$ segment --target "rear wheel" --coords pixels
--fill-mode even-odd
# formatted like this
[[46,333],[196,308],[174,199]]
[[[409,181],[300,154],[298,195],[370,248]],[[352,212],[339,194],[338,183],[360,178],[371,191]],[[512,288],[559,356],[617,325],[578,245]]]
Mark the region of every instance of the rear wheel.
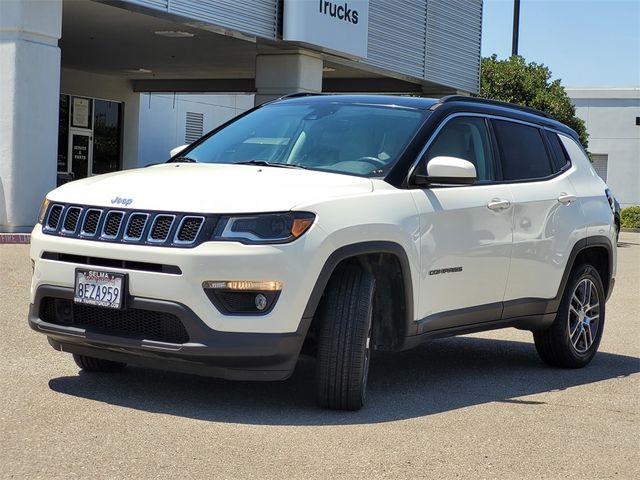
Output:
[[579,368],[588,364],[596,353],[602,336],[605,317],[605,297],[603,285],[598,271],[592,266],[583,264],[576,267],[572,272],[568,282],[555,320],[549,328],[540,332],[534,332],[534,339],[537,351],[542,359],[550,365],[571,368]]
[[115,372],[120,371],[126,367],[125,363],[118,362],[96,358],[77,354],[73,354],[74,361],[82,370],[90,372]]
[[371,350],[370,348],[375,281],[372,274],[360,268],[348,267],[335,272],[330,282],[320,311],[321,323],[318,341],[317,368],[316,376],[317,388],[317,399],[320,406],[331,409],[350,410],[359,410],[365,401]]

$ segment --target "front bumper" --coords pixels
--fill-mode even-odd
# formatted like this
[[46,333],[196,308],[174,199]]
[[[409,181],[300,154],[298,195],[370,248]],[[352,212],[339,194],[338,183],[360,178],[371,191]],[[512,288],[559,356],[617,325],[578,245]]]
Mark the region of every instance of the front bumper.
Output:
[[215,331],[210,328],[190,309],[184,305],[176,302],[149,299],[130,296],[126,308],[149,312],[162,312],[177,317],[188,333],[188,342],[179,344],[145,339],[143,335],[113,335],[97,329],[47,322],[41,318],[43,302],[47,299],[56,299],[73,302],[73,288],[42,285],[37,288],[29,313],[29,324],[31,328],[48,336],[50,344],[57,350],[148,367],[204,375],[233,380],[284,380],[292,374],[302,347],[310,319],[303,319],[295,333],[243,333]]

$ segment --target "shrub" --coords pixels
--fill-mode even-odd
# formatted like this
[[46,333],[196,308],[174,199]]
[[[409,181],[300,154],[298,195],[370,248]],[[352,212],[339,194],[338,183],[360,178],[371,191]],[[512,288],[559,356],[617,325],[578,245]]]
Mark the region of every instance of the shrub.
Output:
[[623,208],[620,213],[621,227],[626,228],[640,228],[640,206],[631,206],[633,207]]

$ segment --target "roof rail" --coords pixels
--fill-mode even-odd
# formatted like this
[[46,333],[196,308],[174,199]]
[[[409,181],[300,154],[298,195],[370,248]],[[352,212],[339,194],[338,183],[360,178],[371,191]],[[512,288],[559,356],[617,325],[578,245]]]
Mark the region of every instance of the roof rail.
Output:
[[472,97],[461,95],[449,95],[439,99],[438,103],[434,104],[431,108],[432,110],[436,108],[440,105],[452,102],[458,102],[475,103],[509,108],[540,116],[554,120],[554,117],[546,112],[533,108],[516,104],[490,99],[479,97]]
[[312,96],[324,95],[324,93],[318,92],[296,92],[292,93],[286,94],[276,99],[277,100],[287,99],[294,98]]

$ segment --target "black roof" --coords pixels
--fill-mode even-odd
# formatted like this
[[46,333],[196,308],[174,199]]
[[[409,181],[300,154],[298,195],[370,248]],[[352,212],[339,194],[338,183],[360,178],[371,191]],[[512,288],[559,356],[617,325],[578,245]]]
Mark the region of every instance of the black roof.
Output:
[[286,102],[291,103],[320,104],[329,102],[333,103],[358,104],[373,104],[389,106],[394,105],[426,110],[449,112],[465,110],[473,112],[498,115],[530,122],[556,129],[578,139],[578,135],[574,131],[545,112],[520,105],[483,98],[458,95],[447,96],[439,99],[420,97],[384,95],[355,95],[351,94],[341,95],[318,93],[307,93],[301,92],[288,95],[280,98],[272,103]]

